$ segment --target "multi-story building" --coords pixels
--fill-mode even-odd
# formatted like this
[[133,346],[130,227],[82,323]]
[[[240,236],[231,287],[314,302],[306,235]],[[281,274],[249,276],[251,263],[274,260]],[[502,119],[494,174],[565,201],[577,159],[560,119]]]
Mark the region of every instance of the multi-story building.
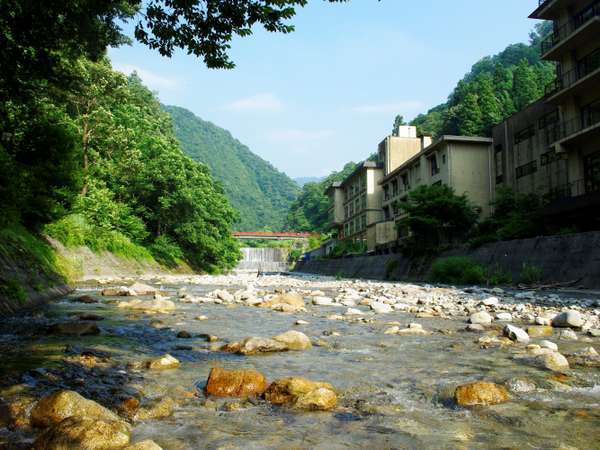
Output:
[[557,79],[547,87],[545,98],[513,116],[494,130],[495,148],[495,175],[498,185],[506,185],[520,192],[535,192],[543,194],[550,204],[543,210],[548,215],[570,219],[583,218],[590,223],[596,220],[594,227],[599,225],[598,220],[600,208],[600,0],[539,0],[539,6],[529,17],[553,21],[553,33],[542,42],[542,58],[556,63]]
[[466,194],[472,203],[476,205],[482,218],[489,215],[492,186],[490,178],[492,147],[492,139],[480,137],[448,136],[446,135],[427,147],[382,178],[381,182],[383,194],[383,220],[378,226],[376,243],[379,247],[395,243],[396,239],[407,235],[408,230],[400,230],[400,236],[394,234],[398,223],[404,216],[401,207],[401,202],[406,199],[411,191],[420,186],[442,184],[452,187],[457,194]]

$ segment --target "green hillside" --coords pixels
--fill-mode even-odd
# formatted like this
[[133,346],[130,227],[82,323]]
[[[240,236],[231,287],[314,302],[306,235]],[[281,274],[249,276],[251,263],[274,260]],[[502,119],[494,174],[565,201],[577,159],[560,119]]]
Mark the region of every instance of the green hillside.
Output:
[[176,136],[180,141],[184,152],[196,161],[206,164],[210,169],[214,178],[222,184],[226,194],[233,206],[239,212],[240,218],[234,227],[239,230],[282,230],[287,211],[299,192],[299,186],[286,175],[276,169],[269,163],[253,153],[244,145],[232,136],[230,132],[200,118],[184,108],[173,106],[164,106],[165,110],[170,113],[173,119]]

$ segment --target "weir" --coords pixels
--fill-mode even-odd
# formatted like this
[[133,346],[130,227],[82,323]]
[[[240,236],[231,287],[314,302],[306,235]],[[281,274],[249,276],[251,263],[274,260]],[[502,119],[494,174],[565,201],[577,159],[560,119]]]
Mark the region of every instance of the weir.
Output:
[[236,268],[236,271],[251,272],[284,272],[288,270],[288,265],[287,261],[288,257],[288,250],[283,248],[241,248],[243,257]]

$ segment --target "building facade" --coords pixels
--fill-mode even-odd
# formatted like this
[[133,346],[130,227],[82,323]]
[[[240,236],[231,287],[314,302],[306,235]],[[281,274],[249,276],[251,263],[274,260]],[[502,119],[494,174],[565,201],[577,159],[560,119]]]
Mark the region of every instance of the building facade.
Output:
[[[383,195],[382,207],[384,220],[379,224],[379,233],[377,233],[377,247],[393,245],[397,239],[408,235],[408,230],[397,227],[399,221],[405,216],[401,207],[401,202],[407,199],[410,192],[419,186],[441,184],[452,187],[458,195],[466,194],[470,201],[477,206],[482,218],[489,216],[492,191],[490,175],[492,164],[492,139],[480,137],[442,136],[439,140],[423,149],[417,154],[383,178],[381,182]],[[399,234],[395,234],[395,230],[399,230]]]
[[494,129],[494,187],[507,186],[519,193],[538,193],[546,204],[541,212],[556,223],[575,224],[595,230],[600,224],[600,0],[540,0],[538,7],[529,17],[553,21],[553,31],[542,43],[542,58],[556,63],[556,78],[546,89],[544,98],[512,116]]

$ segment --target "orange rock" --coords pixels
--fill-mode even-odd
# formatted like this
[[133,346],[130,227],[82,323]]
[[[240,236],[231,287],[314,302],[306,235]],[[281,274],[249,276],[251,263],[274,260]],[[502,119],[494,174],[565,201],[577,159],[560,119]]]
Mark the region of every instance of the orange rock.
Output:
[[265,377],[259,372],[253,369],[229,370],[218,368],[212,368],[209,375],[206,387],[206,394],[224,397],[244,397],[262,395],[268,387]]
[[460,406],[491,405],[505,402],[509,400],[508,391],[502,386],[488,382],[475,382],[458,386],[455,391],[454,395],[456,403]]
[[269,387],[265,394],[265,399],[271,403],[279,405],[290,405],[301,409],[318,410],[328,410],[334,408],[337,403],[337,396],[332,385],[328,383],[316,382],[300,377],[293,377],[274,381]]

